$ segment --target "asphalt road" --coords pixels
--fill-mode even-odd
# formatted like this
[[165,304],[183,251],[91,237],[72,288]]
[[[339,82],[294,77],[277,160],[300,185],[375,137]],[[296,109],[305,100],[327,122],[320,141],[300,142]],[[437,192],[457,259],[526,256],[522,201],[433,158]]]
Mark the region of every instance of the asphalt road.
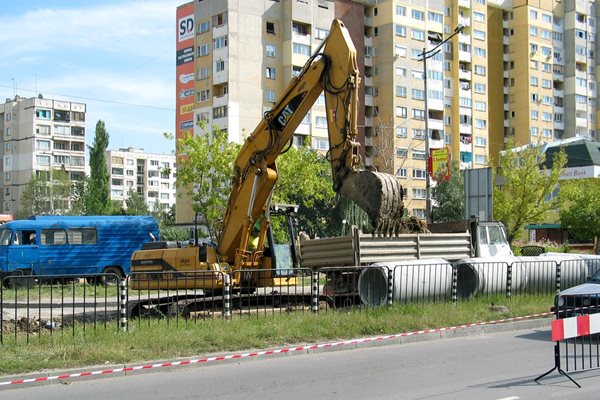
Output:
[[0,390],[0,399],[22,400],[41,399],[49,400],[80,399],[90,400],[119,399],[163,400],[168,399],[259,399],[264,400],[327,399],[363,400],[370,399],[474,399],[514,400],[521,399],[584,399],[597,398],[600,387],[600,371],[577,373],[572,375],[583,387],[579,388],[555,371],[537,385],[533,379],[553,367],[553,345],[550,339],[550,329],[545,327],[498,333],[466,336],[401,344],[390,344],[340,351],[320,351],[310,354],[280,355],[275,357],[251,358],[236,362],[207,364],[177,369],[163,369],[126,376],[111,375],[94,379],[79,378],[60,384],[55,383],[38,386],[18,386],[13,389]]

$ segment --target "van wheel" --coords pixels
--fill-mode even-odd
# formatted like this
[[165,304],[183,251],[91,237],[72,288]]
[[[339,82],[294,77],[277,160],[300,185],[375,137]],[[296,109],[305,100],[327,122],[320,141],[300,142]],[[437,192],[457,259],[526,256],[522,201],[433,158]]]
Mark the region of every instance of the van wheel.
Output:
[[108,267],[103,270],[103,275],[99,277],[100,283],[106,286],[111,285],[118,285],[123,278],[123,274],[120,268],[116,267]]
[[17,276],[13,276],[3,280],[3,284],[5,288],[10,289],[31,289],[35,284],[35,279],[31,276],[27,277]]

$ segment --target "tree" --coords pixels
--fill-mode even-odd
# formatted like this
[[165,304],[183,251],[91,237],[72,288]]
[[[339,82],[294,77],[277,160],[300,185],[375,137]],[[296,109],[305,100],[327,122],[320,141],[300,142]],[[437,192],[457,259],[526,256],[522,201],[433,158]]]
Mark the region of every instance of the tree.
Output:
[[561,183],[559,197],[559,211],[561,227],[568,229],[569,233],[579,240],[594,240],[595,247],[593,252],[598,253],[600,230],[600,224],[597,223],[600,219],[600,178],[594,178],[592,179],[587,179],[566,181]]
[[557,207],[557,199],[549,196],[557,185],[560,174],[567,161],[566,153],[562,150],[554,154],[551,170],[543,166],[546,158],[542,147],[532,145],[516,149],[510,141],[506,150],[499,155],[499,171],[495,175],[493,181],[497,181],[497,174],[505,182],[501,185],[495,185],[493,189],[494,203],[494,217],[505,224],[507,230],[508,240],[511,244],[517,237],[525,223],[538,223],[542,221],[548,211]]
[[211,232],[220,232],[222,221],[231,187],[231,181],[235,157],[238,152],[239,146],[228,142],[227,133],[215,128],[210,133],[202,122],[200,126],[204,130],[203,134],[195,136],[190,135],[177,140],[176,146],[179,157],[177,167],[177,185],[191,198],[194,211],[204,216]]
[[322,237],[331,236],[340,232],[342,219],[336,195],[332,188],[331,165],[327,159],[316,151],[306,147],[292,147],[277,159],[278,177],[273,196],[273,201],[277,202],[300,205],[298,218],[301,228],[313,236],[316,235]]
[[90,153],[90,174],[87,194],[85,202],[86,214],[91,215],[105,215],[109,213],[112,207],[110,201],[109,175],[106,158],[106,150],[109,144],[109,135],[102,120],[99,120],[96,125],[94,140],[92,146],[88,146]]
[[20,211],[15,216],[20,219],[26,218],[32,215],[57,214],[66,214],[69,210],[69,204],[72,198],[71,191],[71,182],[67,172],[61,169],[57,169],[49,171],[41,171],[37,174],[33,174],[28,184],[21,197]]
[[148,207],[145,200],[143,196],[141,196],[135,189],[130,189],[128,192],[128,197],[125,202],[126,206],[125,215],[148,215]]
[[464,180],[460,171],[458,161],[451,162],[451,172],[450,179],[444,179],[441,174],[436,177],[437,185],[432,188],[432,196],[435,200],[435,204],[433,207],[433,218],[434,222],[442,222],[455,221],[464,219],[465,207]]

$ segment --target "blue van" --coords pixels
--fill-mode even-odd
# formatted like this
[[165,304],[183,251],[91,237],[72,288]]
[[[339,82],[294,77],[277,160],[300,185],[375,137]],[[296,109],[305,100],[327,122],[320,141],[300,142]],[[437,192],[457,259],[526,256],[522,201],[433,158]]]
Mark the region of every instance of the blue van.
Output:
[[47,276],[68,275],[113,274],[120,278],[130,274],[130,260],[133,252],[141,248],[142,243],[159,239],[159,230],[157,222],[153,216],[33,216],[26,220],[16,220],[0,225],[0,278],[12,275],[42,275]]

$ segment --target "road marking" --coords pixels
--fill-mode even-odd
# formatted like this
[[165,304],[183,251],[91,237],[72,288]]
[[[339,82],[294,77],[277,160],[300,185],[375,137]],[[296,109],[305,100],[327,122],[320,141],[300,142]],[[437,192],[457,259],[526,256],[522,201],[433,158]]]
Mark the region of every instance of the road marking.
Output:
[[509,397],[502,398],[500,399],[496,399],[499,400],[517,400],[521,398],[516,396],[511,396]]

